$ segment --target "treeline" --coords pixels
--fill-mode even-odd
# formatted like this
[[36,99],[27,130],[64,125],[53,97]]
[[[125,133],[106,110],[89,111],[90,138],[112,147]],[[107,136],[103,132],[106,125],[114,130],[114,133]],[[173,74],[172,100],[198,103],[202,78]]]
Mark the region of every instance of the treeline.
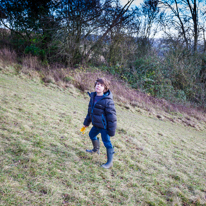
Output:
[[205,31],[206,27],[205,21],[206,15],[205,3],[200,0],[191,1],[189,0],[146,0],[138,7],[130,7],[134,0],[129,0],[125,5],[121,5],[119,0],[106,0],[102,1],[98,0],[27,0],[1,0],[1,8],[0,6],[1,18],[0,47],[14,49],[20,58],[26,55],[30,55],[37,56],[43,65],[59,64],[66,67],[75,67],[79,65],[96,66],[118,76],[130,84],[133,88],[141,90],[153,96],[167,99],[173,102],[180,103],[191,102],[199,106],[206,106],[206,35]]

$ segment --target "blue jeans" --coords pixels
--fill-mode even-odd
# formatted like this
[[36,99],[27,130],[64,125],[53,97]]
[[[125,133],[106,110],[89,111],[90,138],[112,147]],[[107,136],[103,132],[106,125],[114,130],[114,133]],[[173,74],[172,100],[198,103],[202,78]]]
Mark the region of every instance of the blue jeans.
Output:
[[105,147],[108,148],[113,148],[113,147],[110,140],[110,136],[108,134],[106,129],[96,128],[98,127],[93,126],[90,131],[89,134],[91,140],[97,140],[97,136],[100,132],[101,134],[102,140],[104,144]]

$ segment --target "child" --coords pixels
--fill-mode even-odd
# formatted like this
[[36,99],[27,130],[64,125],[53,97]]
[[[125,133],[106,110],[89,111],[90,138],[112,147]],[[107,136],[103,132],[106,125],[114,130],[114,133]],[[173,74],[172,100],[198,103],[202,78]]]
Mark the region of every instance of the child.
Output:
[[113,165],[112,161],[113,161],[114,148],[113,147],[110,140],[110,137],[115,135],[116,125],[117,120],[116,116],[116,112],[115,108],[111,91],[109,89],[109,81],[104,78],[98,78],[95,83],[94,88],[95,86],[95,92],[90,93],[90,100],[88,108],[88,113],[85,119],[84,123],[84,127],[88,127],[92,121],[93,126],[90,131],[89,134],[91,140],[93,145],[93,149],[91,150],[86,150],[87,152],[92,153],[97,153],[99,154],[100,145],[99,140],[97,137],[98,134],[101,133],[102,140],[107,151],[107,163],[103,164],[101,167],[108,169]]

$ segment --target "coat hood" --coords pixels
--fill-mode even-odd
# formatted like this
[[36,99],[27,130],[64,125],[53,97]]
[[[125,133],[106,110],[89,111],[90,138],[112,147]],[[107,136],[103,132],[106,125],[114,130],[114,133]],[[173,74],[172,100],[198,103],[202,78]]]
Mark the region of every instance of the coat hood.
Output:
[[[111,99],[113,100],[113,96],[111,91],[109,89],[107,92],[103,94],[104,97],[102,98]],[[96,96],[96,92],[90,92],[92,93],[88,93],[90,97],[94,98]]]

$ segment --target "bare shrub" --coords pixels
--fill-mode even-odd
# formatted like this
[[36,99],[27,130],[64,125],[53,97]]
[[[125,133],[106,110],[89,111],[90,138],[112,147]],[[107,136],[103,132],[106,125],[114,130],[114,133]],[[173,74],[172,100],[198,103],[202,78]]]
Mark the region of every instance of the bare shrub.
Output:
[[61,69],[55,70],[57,69],[53,69],[49,71],[49,74],[53,76],[56,82],[60,81],[64,81],[63,80],[67,74],[67,70],[65,69]]
[[42,66],[38,58],[39,57],[29,55],[27,57],[26,55],[23,59],[22,63],[23,67],[30,69],[34,69],[38,71],[40,71],[42,68]]
[[74,78],[75,82],[74,80],[74,85],[78,88],[83,91],[92,90],[94,89],[94,84],[97,78],[99,77],[103,77],[102,73],[100,72],[79,72],[75,71]]
[[47,83],[52,83],[64,88],[68,87],[71,83],[73,83],[74,78],[73,77],[73,72],[71,68],[64,68],[60,65],[55,65],[57,64],[47,67],[42,67],[41,70],[41,74],[43,82]]
[[5,62],[7,63],[11,63],[9,64],[13,63],[16,63],[17,59],[17,55],[16,52],[6,48],[2,48],[1,50],[0,48],[0,60],[2,60],[5,64]]
[[43,65],[41,61],[36,57],[34,56],[29,55],[24,58],[22,63],[23,65],[22,72],[30,75],[31,71],[35,71],[39,72],[41,79],[46,83],[57,83],[59,84],[57,85],[62,85],[57,82],[62,82],[66,75],[67,77],[67,69],[60,68],[59,65],[51,65],[53,66],[47,65]]

